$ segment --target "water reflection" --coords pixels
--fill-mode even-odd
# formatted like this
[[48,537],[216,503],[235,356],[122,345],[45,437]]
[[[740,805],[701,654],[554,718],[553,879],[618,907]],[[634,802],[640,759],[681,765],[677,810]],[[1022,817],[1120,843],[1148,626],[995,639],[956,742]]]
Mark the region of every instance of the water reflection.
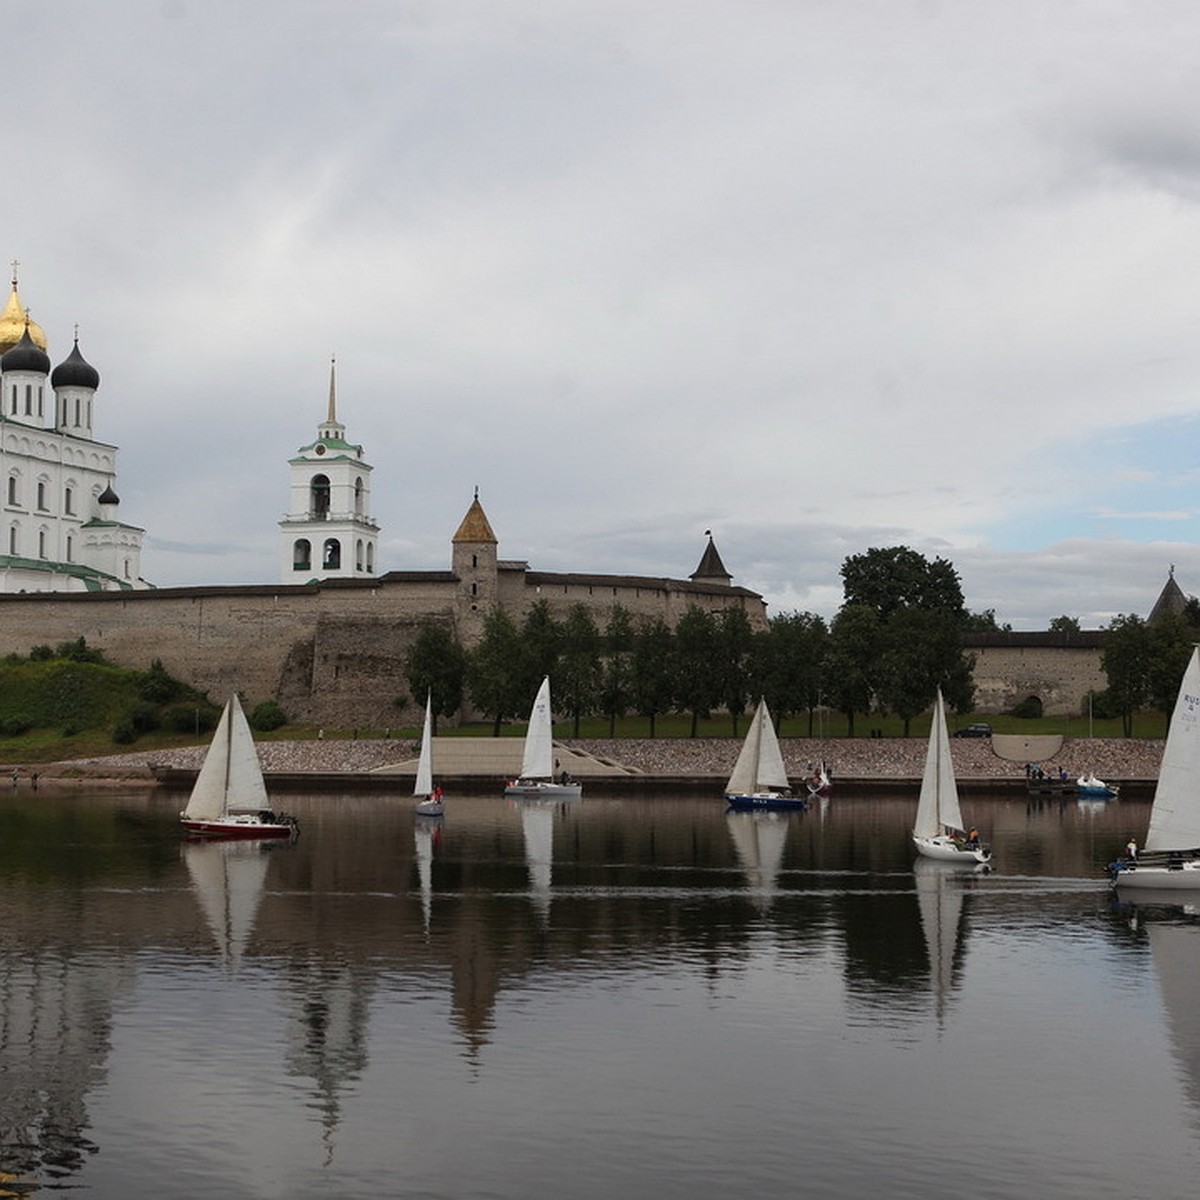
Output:
[[[0,862],[1,1170],[104,1194],[186,1197],[205,1179],[236,1195],[394,1195],[400,1155],[411,1194],[525,1196],[535,1187],[583,1198],[635,1193],[717,1200],[736,1186],[764,1197],[794,1195],[798,1170],[828,1197],[867,1195],[871,1179],[899,1197],[956,1195],[913,1167],[951,1144],[973,1144],[983,1159],[1004,1162],[1011,1195],[1096,1196],[1097,1172],[1132,1188],[1145,1168],[1105,1133],[1112,1054],[1136,1020],[1176,1055],[1187,1076],[1188,1123],[1200,1103],[1197,1026],[1174,998],[1200,995],[1195,923],[1182,910],[1112,914],[1102,864],[1144,825],[1146,807],[1122,803],[1101,814],[1013,799],[972,800],[996,847],[997,871],[979,878],[911,855],[912,797],[845,796],[806,814],[726,814],[719,800],[590,799],[567,810],[489,798],[457,800],[446,821],[415,821],[410,807],[369,797],[312,797],[293,802],[306,832],[293,846],[179,844],[174,800],[92,797],[0,811],[7,854]],[[1123,1074],[1122,1133],[1153,1152],[1167,1192],[1190,1177],[1199,1142],[1162,1089],[1169,1068]],[[982,1044],[988,1049],[986,1088],[957,1067]],[[1148,1012],[1142,993],[1153,959],[1163,1010]],[[162,1162],[187,1162],[189,1173],[161,1179]]]
[[236,969],[244,954],[264,891],[268,862],[267,856],[273,843],[250,841],[189,841],[183,845],[181,852],[223,962],[231,971]]
[[962,970],[966,941],[966,890],[971,880],[986,872],[974,867],[966,868],[921,857],[913,865],[921,923],[928,952],[931,982],[935,1001],[935,1013],[939,1029],[943,1028],[948,1005]]
[[739,812],[730,810],[725,819],[749,888],[756,893],[756,900],[761,912],[769,909],[776,891],[789,829],[789,814],[770,812]]

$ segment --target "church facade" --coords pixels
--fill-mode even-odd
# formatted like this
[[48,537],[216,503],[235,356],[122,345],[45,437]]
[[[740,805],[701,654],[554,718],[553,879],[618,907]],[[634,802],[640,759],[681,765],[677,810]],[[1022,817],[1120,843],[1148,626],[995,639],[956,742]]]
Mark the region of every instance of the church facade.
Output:
[[52,370],[44,331],[31,319],[20,298],[14,270],[11,292],[0,318],[0,474],[4,505],[0,547],[0,593],[129,591],[149,587],[139,573],[144,530],[120,521],[115,488],[117,449],[96,439],[93,432],[94,405],[100,373],[82,357],[77,336],[71,353]]

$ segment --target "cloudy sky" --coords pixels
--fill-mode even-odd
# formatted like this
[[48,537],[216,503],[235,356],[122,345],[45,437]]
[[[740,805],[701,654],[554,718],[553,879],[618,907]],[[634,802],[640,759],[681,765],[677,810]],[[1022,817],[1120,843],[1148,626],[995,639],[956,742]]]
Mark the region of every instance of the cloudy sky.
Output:
[[78,322],[83,353],[102,373],[95,435],[120,446],[121,518],[148,529],[142,572],[158,585],[276,581],[290,454],[313,437],[325,411],[330,356],[337,355],[339,416],[373,465],[381,569],[441,569],[476,485],[506,557],[546,570],[689,575],[711,529],[735,581],[764,593],[773,611],[836,611],[845,556],[900,543],[955,564],[970,608],[1030,630],[1065,612],[1096,628],[1120,612],[1147,612],[1173,564],[1184,592],[1200,594],[1200,154],[1200,7],[1185,0],[341,0],[66,0],[26,8],[8,26],[4,260],[19,259],[20,291],[60,362]]

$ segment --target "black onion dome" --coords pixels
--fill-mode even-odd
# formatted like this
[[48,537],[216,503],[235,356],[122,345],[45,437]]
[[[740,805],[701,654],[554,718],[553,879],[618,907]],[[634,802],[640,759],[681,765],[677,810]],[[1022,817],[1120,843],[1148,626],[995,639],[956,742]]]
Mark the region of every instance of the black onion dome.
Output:
[[119,498],[110,484],[105,489],[98,498],[98,503],[102,505],[113,504],[119,504]]
[[26,327],[21,340],[0,357],[0,372],[23,371],[34,372],[46,375],[50,370],[50,360],[48,355],[36,345]]
[[99,387],[100,379],[98,371],[83,358],[76,339],[73,349],[68,357],[54,369],[51,375],[51,384],[54,389],[71,386],[88,388],[94,390]]

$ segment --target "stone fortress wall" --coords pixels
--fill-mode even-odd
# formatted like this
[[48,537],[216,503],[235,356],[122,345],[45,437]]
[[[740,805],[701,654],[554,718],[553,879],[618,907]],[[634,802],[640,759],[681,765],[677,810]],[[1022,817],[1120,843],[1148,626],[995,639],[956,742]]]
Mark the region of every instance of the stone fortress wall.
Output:
[[[119,665],[142,668],[158,657],[170,673],[207,692],[215,702],[237,689],[252,703],[276,697],[292,719],[338,728],[387,728],[417,720],[412,700],[401,710],[395,700],[409,691],[402,662],[424,620],[442,620],[465,645],[475,644],[485,611],[452,572],[393,573],[371,581],[337,581],[318,584],[166,589],[129,593],[0,594],[0,654],[28,654],[33,646],[83,638]],[[977,708],[982,712],[1003,712],[1030,695],[1039,697],[1048,715],[1085,714],[1087,690],[1106,686],[1100,666],[1100,634],[975,634],[968,651],[976,656]],[[587,604],[602,627],[618,602],[637,616],[665,619],[672,626],[692,603],[714,612],[733,605],[745,609],[754,627],[763,628],[766,612],[760,598],[744,589],[676,580],[529,573],[508,565],[500,571],[498,598],[519,622],[533,604],[544,599],[559,619],[576,603]]]
[[[275,697],[292,719],[337,728],[385,728],[417,722],[420,709],[410,701],[401,709],[395,700],[410,691],[402,663],[423,621],[444,621],[465,646],[476,644],[487,608],[452,572],[394,573],[375,579],[305,584],[161,589],[131,593],[0,594],[0,653],[27,655],[34,645],[54,645],[81,637],[118,665],[143,669],[159,658],[167,671],[220,701],[233,690],[242,691],[251,704]],[[765,626],[765,605],[753,591],[721,584],[650,578],[535,573],[504,564],[495,596],[518,621],[540,599],[561,619],[573,604],[586,603],[602,627],[617,603],[638,617],[661,617],[671,625],[693,604],[714,612],[731,606],[743,609],[756,629]]]

